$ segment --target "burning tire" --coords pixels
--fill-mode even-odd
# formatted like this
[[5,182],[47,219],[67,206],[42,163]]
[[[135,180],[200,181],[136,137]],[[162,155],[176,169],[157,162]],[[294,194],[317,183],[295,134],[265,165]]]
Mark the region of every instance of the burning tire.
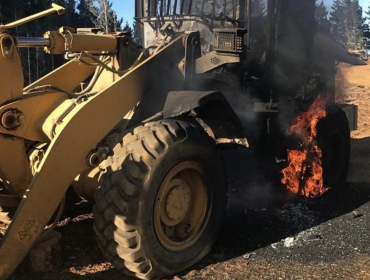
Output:
[[94,211],[95,220],[94,227],[99,245],[107,259],[119,270],[143,279],[161,278],[188,268],[206,255],[210,250],[215,240],[226,202],[226,181],[222,162],[212,141],[203,130],[191,124],[182,121],[166,120],[146,124],[125,135],[117,134],[112,137],[117,144],[114,149],[114,154],[106,162],[106,170],[101,179],[101,187],[96,191]]
[[319,145],[322,150],[322,161],[324,185],[334,190],[344,186],[346,186],[350,154],[350,131],[347,117],[344,111],[336,105],[327,105],[327,116],[319,122],[317,127],[318,133],[318,139]]
[[292,192],[302,196],[313,198],[321,196],[329,189],[335,190],[342,186],[346,185],[349,161],[350,149],[350,134],[348,120],[344,111],[335,105],[326,105],[324,98],[318,97],[309,110],[296,118],[288,133],[296,136],[300,139],[298,149],[288,149],[288,165],[282,171],[282,178],[281,182]]

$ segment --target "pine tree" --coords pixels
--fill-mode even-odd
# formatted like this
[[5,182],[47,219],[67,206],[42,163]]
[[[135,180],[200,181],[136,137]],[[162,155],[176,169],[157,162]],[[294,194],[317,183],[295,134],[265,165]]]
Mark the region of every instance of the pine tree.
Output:
[[370,2],[369,5],[367,9],[367,12],[365,12],[366,16],[365,15],[365,20],[366,20],[370,21]]
[[118,17],[115,11],[112,10],[110,15],[111,15],[112,20],[113,18],[112,22],[109,23],[109,28],[115,32],[122,30],[122,28],[123,18],[118,19]]
[[357,49],[362,44],[364,19],[362,16],[362,8],[359,4],[359,0],[335,0],[333,4],[330,18],[331,28],[331,32],[335,40],[339,43],[348,48]]
[[[66,8],[66,12],[62,17],[54,14],[48,16],[12,29],[8,30],[11,35],[21,37],[42,37],[46,31],[58,30],[60,26],[83,27],[94,27],[93,20],[98,21],[92,12],[98,10],[100,3],[106,2],[108,9],[108,31],[120,31],[123,19],[118,19],[117,14],[113,11],[112,6],[107,0],[41,0],[0,0],[0,24],[6,24],[25,17],[50,8],[52,2],[62,6]],[[37,79],[50,72],[65,62],[63,55],[53,55],[45,54],[42,49],[30,48],[22,48],[18,49],[22,64],[25,80],[25,85],[33,82]]]
[[330,32],[330,22],[328,19],[328,12],[325,5],[324,6],[323,0],[319,3],[316,0],[316,8],[315,15],[316,21],[318,25],[318,30],[323,33],[325,34],[329,34]]
[[344,9],[343,2],[340,0],[334,0],[332,7],[332,11],[330,14],[331,33],[333,37],[336,41],[344,46],[347,43],[345,34],[343,22],[345,17],[344,13]]
[[78,16],[76,12],[76,0],[68,0],[65,7],[66,9],[66,17],[67,21],[66,22],[68,26],[73,27],[77,27],[78,21]]
[[92,0],[80,0],[78,6],[77,5],[78,13],[78,27],[86,28],[89,27],[94,27],[94,25],[93,21],[94,15],[92,12]]
[[113,9],[112,8],[112,3],[111,3],[107,0],[95,0],[95,2],[94,0],[95,6],[92,7],[92,13],[94,14],[95,18],[94,22],[96,27],[102,28],[106,33],[111,32],[115,32],[122,29],[121,24],[122,26],[123,19],[118,19],[117,15]]
[[355,31],[356,29],[355,38],[357,43],[362,47],[363,43],[364,35],[363,29],[366,22],[366,18],[363,17],[363,9],[359,3],[359,1],[357,0],[353,2],[354,8],[353,6],[354,12],[354,20],[355,18],[354,24],[357,25]]
[[362,27],[363,29],[364,20],[362,16],[362,8],[359,4],[359,0],[344,0],[344,9],[345,13],[344,24],[345,31],[347,42],[347,48],[357,49],[362,43],[363,34]]
[[123,28],[124,29],[122,30],[127,32],[132,36],[134,32],[132,27],[131,27],[128,22],[127,20]]
[[131,36],[132,36],[132,39],[136,44],[141,45],[143,44],[143,40],[142,36],[141,25],[135,20],[134,19],[133,26],[133,32]]
[[369,24],[364,24],[363,27],[363,34],[364,38],[368,39],[369,41],[370,39],[370,28]]
[[[370,27],[369,23],[368,23],[364,23],[363,28],[364,43],[364,47],[368,50],[370,50]],[[366,21],[370,22],[370,5],[367,12],[365,12],[366,16],[365,20],[368,20]]]

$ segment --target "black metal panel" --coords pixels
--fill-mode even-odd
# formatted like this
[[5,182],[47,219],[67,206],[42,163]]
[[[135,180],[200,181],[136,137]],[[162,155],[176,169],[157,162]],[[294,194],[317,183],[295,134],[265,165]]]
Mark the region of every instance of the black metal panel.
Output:
[[228,102],[224,96],[221,92],[211,91],[173,91],[168,94],[164,107],[163,112],[164,118],[169,118],[179,116],[183,114],[191,111],[194,109],[201,108],[214,101],[218,101],[218,104],[222,104],[222,110],[218,110],[217,115],[211,116],[206,117],[210,117],[222,119],[240,124],[240,120],[239,119]]
[[349,104],[335,104],[338,106],[345,112],[349,122],[350,131],[353,131],[358,129],[358,107],[357,105]]
[[184,77],[185,78],[184,89],[187,90],[191,88],[192,80],[194,78],[196,69],[196,59],[197,59],[202,56],[201,55],[201,50],[200,33],[198,32],[191,32],[186,38],[185,45],[184,43],[185,48],[185,52]]

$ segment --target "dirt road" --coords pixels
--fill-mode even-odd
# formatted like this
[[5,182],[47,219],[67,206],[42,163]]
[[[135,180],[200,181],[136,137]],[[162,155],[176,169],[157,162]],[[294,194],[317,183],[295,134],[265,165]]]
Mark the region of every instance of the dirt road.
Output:
[[[205,279],[210,280],[241,279],[370,279],[370,107],[370,65],[351,67],[347,65],[341,65],[338,80],[343,93],[342,100],[359,106],[359,130],[352,134],[352,153],[348,188],[333,195],[327,195],[315,200],[298,200],[290,198],[277,191],[265,178],[263,171],[264,167],[244,160],[248,151],[239,151],[225,152],[227,163],[232,166],[229,176],[230,186],[229,201],[226,217],[217,243],[212,252],[200,263],[174,278],[188,280]],[[117,279],[128,280],[133,278],[123,276],[112,268],[110,264],[105,262],[95,242],[92,227],[91,205],[82,202],[71,217],[63,221],[57,229],[63,234],[65,264],[61,268],[44,274],[33,273],[26,269],[26,265],[21,266],[11,279]],[[250,183],[250,174],[260,174],[257,179]],[[248,184],[248,188],[243,187]]]

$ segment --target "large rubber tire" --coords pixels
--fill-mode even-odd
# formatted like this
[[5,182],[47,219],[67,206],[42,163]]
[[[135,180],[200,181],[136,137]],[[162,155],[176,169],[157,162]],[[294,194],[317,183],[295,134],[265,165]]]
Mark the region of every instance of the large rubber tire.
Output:
[[322,150],[322,164],[323,170],[324,186],[333,190],[337,190],[347,185],[347,179],[350,155],[350,132],[348,120],[344,111],[336,105],[332,104],[333,105],[327,105],[327,116],[318,123],[317,127],[318,135],[317,135],[319,146]]
[[[195,125],[182,121],[164,120],[145,124],[134,129],[130,133],[115,135],[109,139],[116,143],[113,156],[106,160],[106,169],[100,180],[101,187],[96,191],[94,211],[95,222],[94,227],[97,237],[97,242],[106,258],[119,270],[142,279],[157,279],[174,274],[189,267],[204,257],[210,250],[215,241],[226,204],[226,178],[222,162],[214,143],[203,130]],[[190,191],[186,196],[184,191],[181,196],[185,202],[185,197],[190,198],[190,202],[184,221],[194,216],[194,224],[199,223],[199,227],[191,229],[193,225],[188,225],[189,233],[185,229],[182,233],[190,235],[182,240],[167,236],[167,231],[171,231],[162,219],[163,201],[169,203],[174,201],[171,195],[175,193],[179,194],[178,186],[171,189],[167,187],[173,174],[185,167],[190,169],[185,169],[173,177],[175,181],[179,179],[190,180],[193,186],[188,186]],[[176,234],[180,227],[175,225],[172,234]],[[179,221],[181,214],[175,212],[173,214]],[[199,205],[203,206],[194,211],[192,205]],[[167,190],[167,196],[163,195]],[[207,202],[199,204],[203,200]]]

